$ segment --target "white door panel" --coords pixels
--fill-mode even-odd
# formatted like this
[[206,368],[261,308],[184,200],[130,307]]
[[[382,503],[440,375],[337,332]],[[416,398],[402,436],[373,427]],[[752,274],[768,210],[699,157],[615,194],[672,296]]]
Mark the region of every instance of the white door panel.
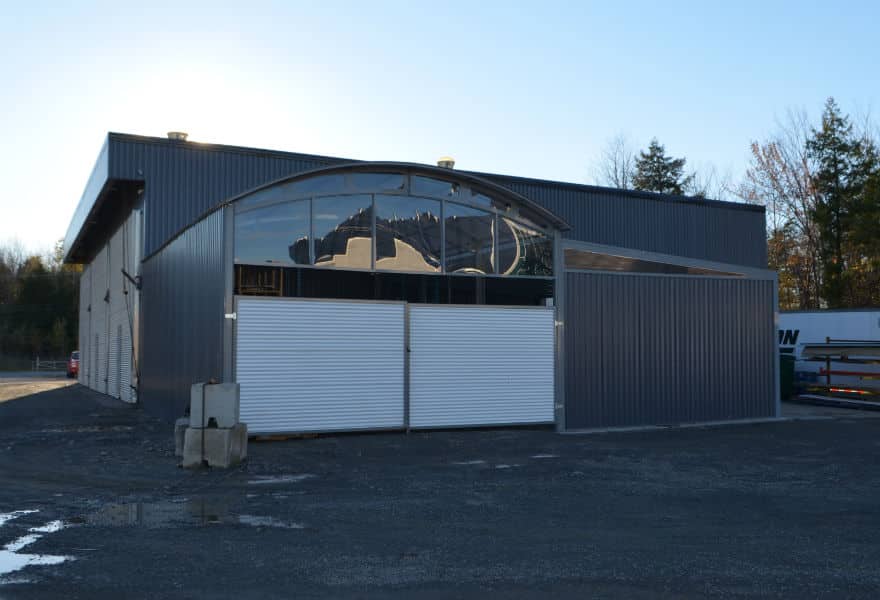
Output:
[[252,433],[267,433],[400,428],[404,425],[404,304],[238,297],[236,309],[235,370],[240,389],[241,419]]
[[540,423],[549,423],[554,421],[554,310],[542,307],[504,308],[487,306],[473,307],[433,305],[411,305],[409,309],[410,321],[410,427],[418,428]]

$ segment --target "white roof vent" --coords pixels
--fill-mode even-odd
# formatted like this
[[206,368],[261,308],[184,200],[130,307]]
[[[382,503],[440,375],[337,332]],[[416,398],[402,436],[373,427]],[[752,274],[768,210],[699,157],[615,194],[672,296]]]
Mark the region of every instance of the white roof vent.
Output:
[[187,141],[188,133],[180,131],[168,131],[167,134],[168,139],[176,141]]
[[439,158],[437,162],[437,166],[442,168],[453,169],[455,164],[454,158],[447,156]]

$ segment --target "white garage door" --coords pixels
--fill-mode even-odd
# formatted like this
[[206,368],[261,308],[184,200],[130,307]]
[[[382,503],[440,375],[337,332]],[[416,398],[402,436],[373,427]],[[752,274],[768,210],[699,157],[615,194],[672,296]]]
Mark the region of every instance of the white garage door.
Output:
[[417,428],[541,423],[554,422],[554,312],[552,308],[535,307],[507,308],[486,306],[472,307],[429,305],[411,305],[409,309],[410,371],[410,427]]
[[404,305],[400,303],[379,303],[238,297],[236,311],[236,379],[240,385],[240,417],[251,433],[268,433],[400,428],[404,426]]

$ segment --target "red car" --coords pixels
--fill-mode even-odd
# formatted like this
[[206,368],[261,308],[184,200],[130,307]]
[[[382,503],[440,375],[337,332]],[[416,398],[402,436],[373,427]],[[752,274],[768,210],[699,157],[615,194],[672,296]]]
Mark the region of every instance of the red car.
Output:
[[67,363],[67,378],[74,378],[78,377],[79,365],[79,351],[73,351]]

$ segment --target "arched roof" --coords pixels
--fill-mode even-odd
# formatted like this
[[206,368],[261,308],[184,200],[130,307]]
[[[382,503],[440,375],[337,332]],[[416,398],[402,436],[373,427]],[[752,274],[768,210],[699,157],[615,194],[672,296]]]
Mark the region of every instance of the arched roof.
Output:
[[[233,204],[250,196],[271,188],[322,176],[340,173],[398,173],[428,177],[467,186],[476,193],[482,193],[497,201],[502,201],[516,207],[520,215],[527,218],[543,228],[564,231],[570,229],[567,223],[550,211],[516,192],[478,176],[452,169],[414,163],[383,161],[375,162],[353,162],[310,170],[276,180],[259,186],[229,199],[223,205]],[[411,193],[416,196],[421,194]]]

